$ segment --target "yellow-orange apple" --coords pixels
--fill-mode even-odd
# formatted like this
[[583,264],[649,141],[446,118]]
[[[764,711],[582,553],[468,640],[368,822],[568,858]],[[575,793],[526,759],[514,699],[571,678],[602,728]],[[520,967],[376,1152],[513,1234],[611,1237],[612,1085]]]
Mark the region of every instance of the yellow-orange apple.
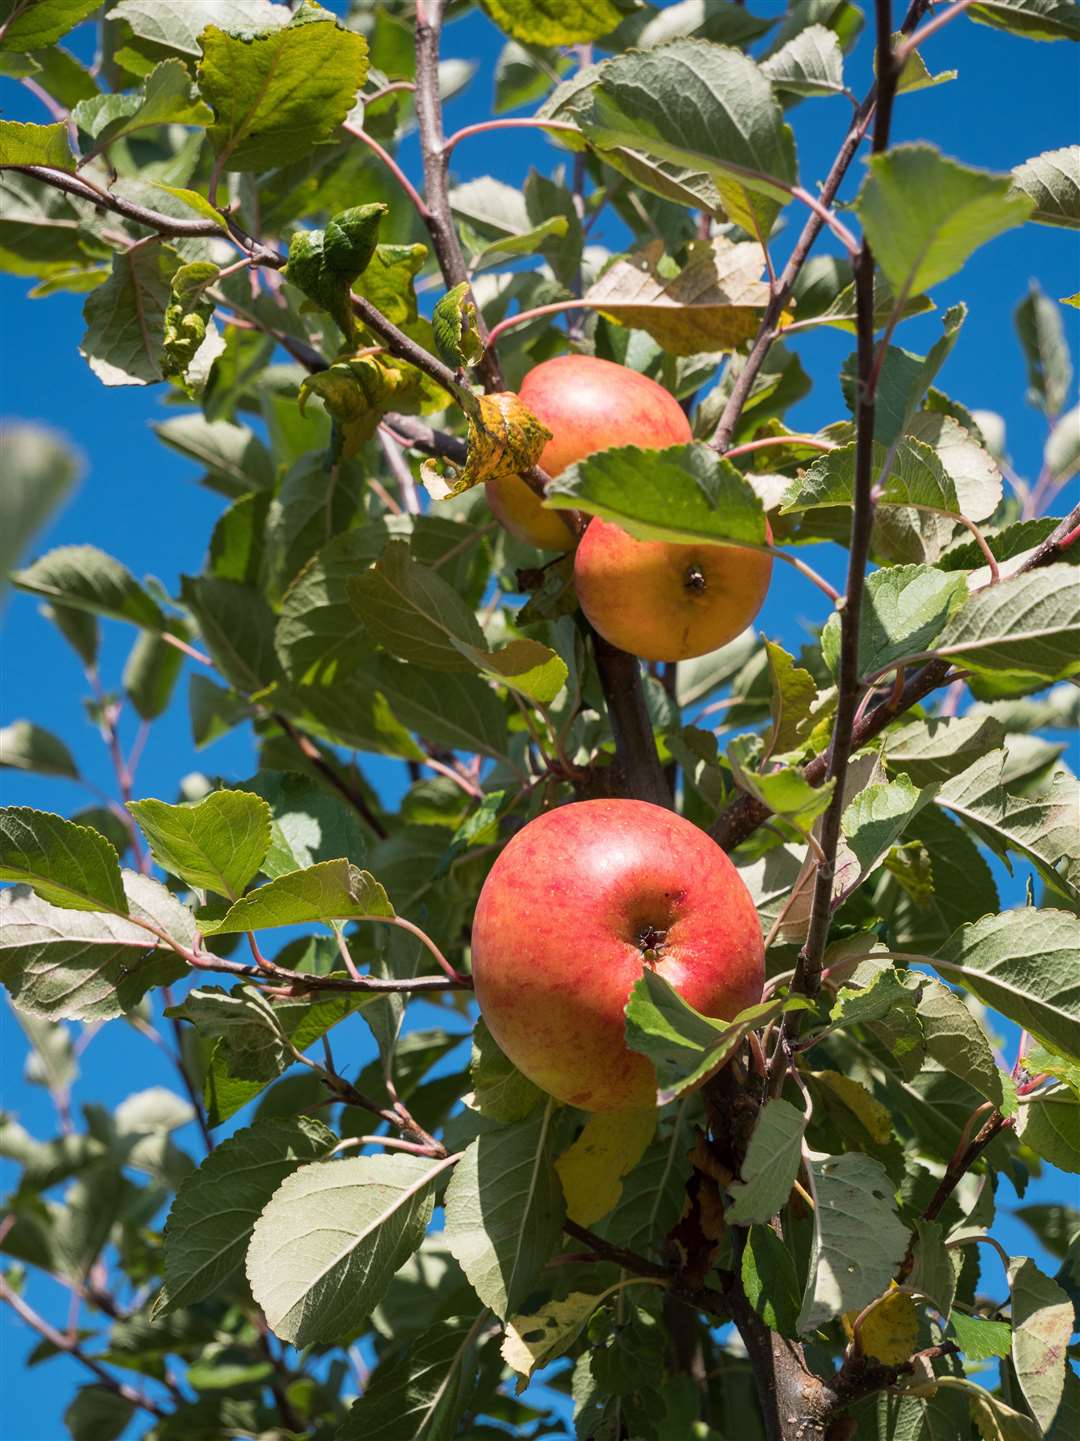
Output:
[[[598,450],[629,444],[656,449],[692,440],[690,425],[678,402],[655,381],[627,367],[586,355],[565,355],[541,363],[527,374],[518,393],[523,404],[552,434],[539,459],[539,466],[552,476]],[[486,495],[493,514],[513,536],[542,549],[564,551],[572,548],[577,538],[556,512],[544,509],[534,491],[517,475],[509,475],[486,484]]]
[[625,1008],[631,988],[649,966],[671,983],[690,1004],[707,1016],[728,1019],[761,999],[764,975],[762,930],[750,895],[730,859],[708,835],[683,817],[656,805],[627,799],[599,799],[568,804],[537,816],[510,840],[488,875],[478,901],[472,929],[472,968],[479,1010],[496,1041],[517,1068],[556,1099],[592,1111],[642,1108],[654,1103],[658,1081],[651,1061],[625,1046]]
[[773,560],[768,554],[743,548],[704,543],[690,544],[638,540],[616,525],[594,517],[579,543],[574,562],[575,587],[580,605],[591,626],[613,645],[652,661],[679,661],[709,653],[730,641],[753,620],[766,598]]

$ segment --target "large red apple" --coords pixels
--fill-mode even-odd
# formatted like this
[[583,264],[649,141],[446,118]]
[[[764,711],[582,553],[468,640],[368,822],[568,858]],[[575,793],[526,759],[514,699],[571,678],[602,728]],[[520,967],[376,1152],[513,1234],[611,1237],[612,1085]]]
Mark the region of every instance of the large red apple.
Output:
[[594,1111],[647,1107],[654,1103],[658,1080],[651,1062],[626,1048],[624,1009],[632,986],[650,965],[706,1016],[728,1019],[761,999],[764,976],[763,936],[751,896],[728,857],[700,828],[662,807],[634,800],[600,799],[569,804],[540,815],[514,836],[497,859],[480,893],[472,929],[472,965],[477,998],[484,1020],[503,1051],[524,1074],[560,1101]]
[[[692,440],[691,426],[677,401],[655,381],[627,367],[586,355],[564,355],[541,363],[527,374],[518,393],[522,402],[553,434],[537,462],[551,477],[596,451],[629,443],[654,450]],[[544,550],[570,550],[576,537],[556,512],[544,509],[534,491],[515,474],[486,483],[486,495],[493,514],[512,535]]]
[[650,661],[678,661],[706,654],[728,643],[754,619],[767,596],[773,558],[764,552],[716,544],[687,544],[638,540],[616,525],[594,517],[583,535],[575,556],[574,577],[578,602],[591,625],[611,644]]

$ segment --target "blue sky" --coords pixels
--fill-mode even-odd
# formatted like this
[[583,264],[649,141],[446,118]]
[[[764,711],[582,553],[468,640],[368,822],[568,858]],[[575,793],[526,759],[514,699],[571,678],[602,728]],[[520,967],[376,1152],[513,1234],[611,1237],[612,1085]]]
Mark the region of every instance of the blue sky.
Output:
[[[224,502],[196,484],[196,468],[161,447],[147,427],[164,414],[162,390],[103,389],[78,355],[82,297],[25,300],[26,282],[0,275],[4,348],[0,378],[0,412],[50,425],[74,440],[86,459],[86,475],[78,491],[33,548],[35,554],[57,544],[89,541],[114,555],[139,575],[155,574],[174,592],[179,574],[199,571],[209,530]],[[958,68],[957,81],[898,100],[894,139],[928,138],[957,159],[1003,171],[1028,157],[1076,140],[1080,77],[1074,48],[1025,42],[960,19],[926,45],[930,69]],[[964,299],[972,310],[938,384],[970,407],[997,411],[1006,419],[1009,453],[1022,476],[1038,472],[1046,424],[1024,401],[1025,371],[1010,317],[1032,277],[1054,298],[1080,290],[1077,242],[1070,232],[1030,226],[1005,234],[980,251],[961,275],[934,292],[939,309]],[[4,605],[0,719],[30,718],[65,736],[87,777],[106,790],[114,786],[108,758],[82,707],[86,686],[70,652],[28,597],[13,594]],[[5,1378],[5,1441],[60,1441],[62,1411],[83,1375],[75,1364],[53,1362],[48,1373],[19,1374],[30,1343],[6,1310],[0,1315],[0,1360]],[[242,731],[196,754],[190,740],[182,680],[172,712],[154,725],[139,771],[136,793],[173,799],[178,776],[197,769],[239,780],[254,769],[250,738]],[[174,1083],[163,1057],[119,1022],[98,1034],[86,1053],[74,1100],[116,1102],[134,1086]],[[471,84],[446,109],[451,129],[487,117],[499,37],[477,12],[447,27],[444,53],[480,62]],[[533,164],[547,170],[559,159],[548,142],[530,132],[481,136],[462,145],[454,157],[458,179],[489,173],[517,186]],[[802,336],[796,344],[816,389],[790,413],[793,424],[812,429],[846,414],[835,375],[851,347],[850,337],[825,330]],[[839,99],[808,101],[793,111],[803,185],[812,190],[827,172],[848,119],[848,101]],[[48,1096],[22,1079],[22,1040],[9,1014],[0,1006],[0,1103],[37,1135],[51,1134],[54,1123]],[[780,566],[758,625],[790,649],[800,644],[803,624],[823,618],[820,593]],[[92,800],[74,785],[1,772],[3,802],[70,812]],[[47,118],[35,100],[12,81],[0,81],[0,106],[5,117],[40,122]],[[117,685],[132,633],[106,625],[102,667],[106,686]],[[64,1324],[67,1298],[47,1282],[33,1279],[29,1298],[51,1319]],[[361,1064],[370,1041],[358,1018],[335,1039],[335,1053]],[[923,352],[941,331],[933,315],[906,324],[898,340],[908,348]],[[1029,1198],[1078,1200],[1075,1177],[1037,1181]],[[392,797],[406,781],[401,763],[374,760],[368,773]],[[1001,1231],[1010,1247],[1039,1255],[1030,1234],[1015,1222]],[[813,562],[836,582],[843,576],[840,553],[826,546]],[[849,63],[849,84],[861,95],[869,81],[866,55]],[[997,1262],[987,1260],[984,1290],[1002,1291]],[[1020,882],[1000,874],[1003,898],[1020,900]],[[1076,356],[1080,314],[1066,310],[1066,321]],[[416,179],[416,146],[406,143],[402,162]],[[859,180],[858,162],[843,193],[850,199]],[[784,7],[761,2],[752,8],[771,15]],[[125,745],[133,738],[133,725],[124,720]]]

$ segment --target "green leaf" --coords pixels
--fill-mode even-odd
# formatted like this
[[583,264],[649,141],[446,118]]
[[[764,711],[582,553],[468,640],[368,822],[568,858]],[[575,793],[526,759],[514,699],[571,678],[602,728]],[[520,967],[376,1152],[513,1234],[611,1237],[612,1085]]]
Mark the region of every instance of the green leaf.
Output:
[[0,594],[6,585],[9,571],[21,558],[30,541],[64,499],[81,475],[83,468],[82,458],[61,437],[40,426],[23,423],[5,425],[4,449],[5,459],[5,479],[0,491]]
[[[124,690],[138,715],[145,721],[151,721],[163,714],[168,707],[183,664],[183,656],[180,650],[153,632],[142,632],[136,638],[124,667],[123,676]],[[179,633],[182,640],[187,630],[180,622],[172,626],[172,634]]]
[[687,265],[673,277],[655,247],[612,262],[589,288],[583,300],[615,323],[646,331],[668,353],[680,356],[734,351],[755,336],[768,296],[768,286],[760,277],[764,267],[764,254],[757,242],[733,242],[723,235],[690,244]]
[[0,45],[0,49],[21,52],[33,51],[53,44],[98,8],[99,0],[38,0],[30,5],[10,3],[6,6]]
[[[887,349],[877,389],[874,436],[875,442],[888,446],[909,430],[929,388],[954,346],[966,315],[966,306],[959,304],[949,308],[942,316],[943,334],[924,358],[893,345]],[[854,411],[855,355],[844,363],[841,373],[841,385],[849,405]]]
[[958,929],[931,963],[949,979],[955,979],[987,1004],[1066,1055],[1080,1059],[1080,918],[1068,912],[1027,908],[990,916]]
[[[697,39],[680,39],[654,50],[623,53],[595,68],[592,84],[582,84],[573,101],[573,116],[589,143],[603,154],[623,146],[652,160],[707,176],[718,192],[727,217],[751,233],[767,234],[796,174],[794,143],[768,79],[748,57],[734,49]],[[668,97],[679,96],[679,106],[671,107]]]
[[285,1179],[255,1223],[245,1265],[252,1292],[276,1335],[296,1345],[346,1341],[365,1322],[400,1265],[419,1247],[432,1214],[435,1182],[457,1159],[437,1160],[398,1154],[350,1158],[306,1165]]
[[275,479],[273,463],[269,453],[255,434],[248,428],[225,420],[209,421],[198,413],[190,413],[156,424],[152,428],[165,445],[204,467],[207,472],[203,482],[231,497],[273,487]]
[[471,290],[468,282],[464,281],[451,289],[436,303],[432,316],[433,333],[437,352],[447,364],[459,369],[476,364],[483,356],[484,344],[476,328],[476,306],[470,298]]
[[76,609],[85,610],[110,618],[125,620],[152,630],[165,629],[165,617],[157,604],[124,566],[93,546],[65,546],[50,551],[28,568],[13,575],[12,580],[17,588]]
[[445,1197],[445,1224],[447,1244],[483,1303],[504,1320],[516,1311],[535,1286],[542,1267],[558,1245],[564,1214],[563,1196],[555,1168],[554,1103],[549,1099],[544,1108],[514,1124],[481,1133],[469,1146],[456,1169]]
[[799,96],[844,94],[843,57],[838,38],[834,31],[819,23],[808,26],[761,62],[761,69],[777,89]]
[[544,703],[553,699],[566,680],[567,666],[551,649],[531,639],[516,639],[499,651],[488,650],[476,616],[453,588],[436,571],[413,562],[407,541],[391,540],[374,568],[346,582],[348,598],[370,634],[394,654],[435,671],[458,671],[475,667],[526,696]]
[[371,1373],[361,1397],[354,1402],[336,1435],[336,1441],[423,1441],[447,1441],[458,1433],[458,1426],[473,1394],[477,1361],[477,1323],[470,1318],[437,1321],[405,1346],[386,1355]]
[[766,544],[765,516],[760,500],[743,474],[703,442],[650,450],[628,445],[602,451],[563,471],[549,488],[545,509],[573,507],[615,523],[638,539],[671,541],[679,543],[736,541],[759,547]]
[[1080,39],[1080,20],[1074,0],[982,0],[979,4],[971,7],[970,18],[978,23],[1036,40],[1048,41]]
[[1047,440],[1044,452],[1044,462],[1051,475],[1057,480],[1064,481],[1080,470],[1080,407],[1075,407],[1058,419]]
[[1080,900],[1080,853],[1075,822],[1080,804],[1080,786],[1072,775],[1060,770],[1048,785],[1027,796],[1013,796],[1005,789],[1004,774],[1010,756],[1007,749],[991,751],[949,782],[937,793],[937,802],[969,825],[980,839],[1004,859],[1010,851],[1031,862],[1053,890],[1073,900]]
[[913,1262],[908,1284],[931,1302],[943,1317],[948,1317],[954,1300],[961,1260],[957,1247],[950,1250],[946,1245],[944,1227],[939,1223],[917,1218],[915,1222],[916,1239],[913,1251]]
[[128,915],[128,909],[115,850],[103,836],[88,827],[79,826],[56,815],[23,807],[0,808],[0,879],[28,883],[42,899],[60,908]]
[[1022,1393],[1043,1433],[1050,1433],[1061,1409],[1068,1368],[1067,1350],[1074,1328],[1073,1304],[1069,1296],[1028,1258],[1016,1257],[1010,1261],[1009,1276],[1012,1298],[1012,1327],[1011,1356]]
[[166,312],[170,299],[172,279],[180,263],[176,250],[154,238],[145,245],[134,246],[114,256],[110,278],[90,294],[82,310],[87,327],[79,349],[96,375],[107,386],[153,384],[163,379],[162,359]]
[[917,294],[956,273],[979,246],[1027,218],[1033,206],[1028,198],[1011,190],[1011,179],[967,167],[947,159],[926,143],[895,146],[888,153],[870,157],[868,174],[855,205],[877,261],[898,295]]
[[1027,295],[1017,308],[1014,315],[1017,331],[1027,362],[1029,385],[1028,400],[1053,419],[1060,412],[1070,392],[1072,377],[1072,365],[1061,313],[1057,305],[1044,294],[1035,282],[1031,282]]
[[393,916],[394,911],[382,886],[369,874],[344,859],[334,859],[282,875],[236,901],[220,921],[207,921],[205,929],[208,934],[225,934],[291,925]]
[[102,1384],[90,1384],[79,1387],[73,1399],[64,1411],[64,1422],[72,1441],[116,1441],[126,1429],[136,1409],[135,1402],[116,1390]]
[[783,816],[801,829],[806,830],[829,806],[834,785],[832,779],[819,787],[812,786],[794,766],[784,766],[765,772],[752,769],[748,763],[757,753],[757,736],[739,736],[728,745],[727,756],[737,787],[763,803],[775,814]]
[[548,46],[587,43],[609,34],[618,26],[624,15],[614,0],[483,0],[484,7],[497,25],[517,41]]
[[343,855],[355,864],[363,860],[365,849],[365,832],[358,816],[336,796],[303,775],[267,770],[259,773],[242,788],[254,792],[269,805],[271,816],[269,847],[258,868],[271,880]]
[[281,676],[274,645],[274,615],[264,594],[253,586],[209,576],[181,576],[181,598],[196,620],[203,639],[218,670],[241,694],[250,694],[269,686]]
[[246,792],[221,790],[212,793],[195,805],[171,805],[153,798],[127,804],[145,834],[156,862],[193,888],[211,891],[235,900],[258,871],[272,840],[270,807],[259,797]]
[[110,10],[110,19],[127,21],[136,36],[157,45],[195,56],[200,54],[200,35],[208,24],[218,24],[231,31],[254,34],[284,25],[288,19],[288,12],[271,0],[185,0],[179,5],[173,0],[120,0]]
[[918,1002],[917,1013],[922,1026],[928,1053],[947,1071],[969,1085],[998,1109],[1010,1110],[1003,1074],[996,1064],[989,1039],[976,1017],[958,994],[936,980],[926,979]]
[[766,639],[765,646],[768,663],[771,694],[770,706],[772,725],[766,744],[767,753],[774,754],[791,751],[804,742],[812,726],[812,709],[817,696],[817,684],[809,672],[796,665],[793,658],[780,646]]
[[950,1331],[961,1351],[969,1361],[977,1362],[995,1357],[1005,1357],[1009,1355],[1011,1343],[1011,1326],[1007,1323],[997,1322],[969,1316],[961,1312],[953,1311],[950,1316]]
[[493,690],[476,677],[454,673],[429,671],[419,666],[403,664],[386,655],[379,655],[374,666],[373,679],[401,722],[434,744],[501,758],[507,756],[508,742],[505,707]]
[[331,218],[325,230],[296,231],[291,240],[286,275],[308,298],[328,312],[348,339],[355,339],[356,327],[349,296],[352,285],[367,268],[376,251],[379,226],[388,209],[387,204],[375,202],[340,212]]
[[801,1143],[806,1124],[805,1114],[782,1099],[772,1099],[760,1110],[740,1172],[742,1179],[729,1187],[733,1202],[725,1218],[736,1226],[767,1222],[786,1204],[801,1162]]
[[281,662],[290,679],[298,683],[330,683],[372,652],[372,643],[356,612],[347,599],[347,581],[373,563],[383,552],[390,534],[384,521],[374,521],[335,537],[297,574],[284,596],[274,642]]
[[838,1156],[811,1156],[809,1170],[815,1202],[814,1232],[808,1279],[797,1326],[802,1335],[845,1313],[862,1308],[888,1288],[905,1253],[909,1234],[897,1218],[894,1187],[883,1166],[873,1158],[853,1152]]
[[[687,1096],[670,1113],[668,1131],[649,1147],[640,1163],[624,1178],[621,1195],[614,1211],[597,1224],[597,1229],[608,1241],[646,1253],[657,1251],[660,1237],[665,1236],[678,1219],[684,1202],[686,1182],[690,1172],[688,1152],[692,1144],[687,1113],[694,1101]],[[662,1117],[661,1126],[668,1124]]]
[[74,159],[66,126],[62,123],[40,125],[0,119],[0,167],[31,165],[66,170],[74,170]]
[[178,1188],[164,1231],[164,1275],[166,1303],[156,1309],[156,1316],[195,1303],[216,1292],[242,1268],[253,1225],[282,1182],[302,1164],[325,1156],[335,1144],[335,1137],[322,1123],[308,1117],[266,1119],[239,1131],[220,1144]]
[[[124,916],[54,906],[21,886],[0,891],[0,977],[20,1010],[47,1018],[93,1021],[110,1019],[134,1008],[152,987],[170,984],[187,971],[186,963],[161,945],[153,934]],[[194,918],[161,884],[153,879],[125,871],[125,911],[152,922],[185,946],[194,944]],[[108,847],[115,867],[117,854],[102,837],[100,845]]]
[[80,130],[95,141],[94,153],[99,153],[109,146],[145,128],[168,123],[203,126],[212,120],[212,113],[195,92],[189,70],[180,59],[170,58],[155,66],[143,82],[141,94],[119,94],[99,95],[80,102],[71,113]]
[[847,864],[847,855],[837,860],[836,875],[842,890],[848,892],[861,882],[881,861],[886,853],[904,832],[910,821],[932,797],[933,788],[918,789],[905,774],[893,781],[865,786],[846,806],[840,823],[846,850],[854,860],[854,865]]
[[656,1068],[659,1086],[658,1104],[663,1105],[709,1077],[730,1059],[749,1030],[781,1011],[781,1002],[762,1003],[743,1012],[730,1023],[703,1016],[685,1001],[670,983],[648,967],[631,990],[626,1007],[626,1041],[629,1048],[647,1057]]
[[[900,565],[874,571],[867,577],[860,623],[858,662],[861,674],[868,676],[888,671],[899,661],[932,648],[948,628],[950,617],[961,611],[968,598],[967,578],[961,573],[945,573],[926,565]],[[839,616],[834,612],[827,621],[822,637],[823,654],[832,668],[838,663],[840,634]]]
[[447,582],[434,571],[413,562],[406,540],[390,540],[376,565],[346,582],[348,598],[369,633],[393,654],[432,670],[460,671],[472,668],[469,661],[454,642],[460,640],[478,650],[484,650],[484,638],[474,614]]
[[923,786],[948,780],[966,770],[988,752],[999,746],[1005,736],[1000,722],[990,715],[960,717],[933,717],[915,721],[887,735],[886,764],[890,770],[908,775],[916,785]]
[[203,56],[197,71],[200,91],[215,113],[208,134],[221,168],[252,171],[284,165],[305,157],[315,145],[329,140],[350,110],[368,72],[366,40],[320,7],[305,3],[281,29],[255,36],[229,34],[212,23],[199,36]]
[[996,684],[999,694],[1040,688],[1050,682],[1080,674],[1080,592],[1071,566],[1056,564],[1007,579],[972,594],[933,642],[934,652],[957,660],[964,668]]
[[18,769],[38,774],[59,776],[79,780],[79,771],[74,758],[66,744],[51,732],[31,722],[20,720],[0,729],[0,768]]
[[482,1018],[478,1018],[473,1032],[470,1077],[473,1085],[475,1108],[485,1117],[504,1124],[522,1120],[538,1108],[545,1100],[544,1092],[515,1068],[495,1042]]
[[746,1236],[740,1266],[744,1291],[752,1308],[770,1329],[790,1340],[796,1340],[799,1334],[797,1324],[800,1305],[799,1283],[794,1259],[781,1238],[766,1224],[750,1226]]
[[1080,227],[1080,146],[1072,145],[1036,156],[1013,168],[1013,185],[1033,202],[1034,208],[1029,218],[1032,222],[1075,229]]
[[189,709],[193,741],[197,749],[204,747],[228,732],[251,716],[252,712],[246,701],[234,692],[215,685],[198,672],[191,674],[189,690]]

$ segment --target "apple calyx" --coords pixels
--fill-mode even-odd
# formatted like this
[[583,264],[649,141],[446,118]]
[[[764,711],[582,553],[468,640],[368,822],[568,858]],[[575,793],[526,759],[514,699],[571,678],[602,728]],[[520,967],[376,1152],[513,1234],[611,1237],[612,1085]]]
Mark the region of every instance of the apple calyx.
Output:
[[699,595],[705,592],[707,583],[705,575],[699,565],[693,564],[687,568],[684,585],[688,591]]

